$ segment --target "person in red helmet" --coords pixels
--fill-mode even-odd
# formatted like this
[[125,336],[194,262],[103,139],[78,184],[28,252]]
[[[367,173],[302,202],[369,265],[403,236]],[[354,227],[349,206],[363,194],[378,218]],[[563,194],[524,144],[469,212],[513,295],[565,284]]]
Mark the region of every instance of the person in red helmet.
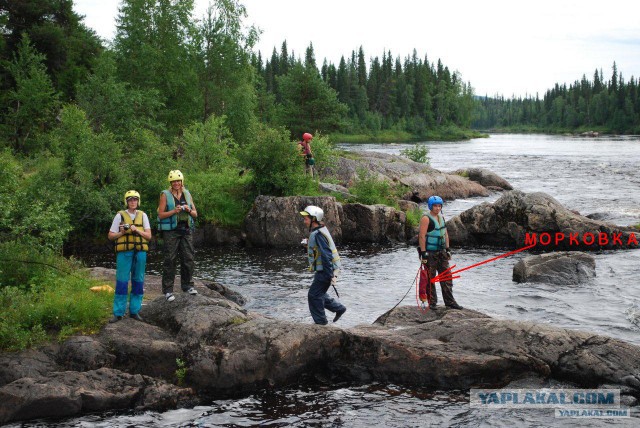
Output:
[[300,145],[301,153],[305,158],[305,173],[310,175],[313,179],[314,175],[314,170],[315,160],[311,148],[310,144],[312,139],[313,139],[313,135],[309,133],[304,133],[302,142],[297,143]]

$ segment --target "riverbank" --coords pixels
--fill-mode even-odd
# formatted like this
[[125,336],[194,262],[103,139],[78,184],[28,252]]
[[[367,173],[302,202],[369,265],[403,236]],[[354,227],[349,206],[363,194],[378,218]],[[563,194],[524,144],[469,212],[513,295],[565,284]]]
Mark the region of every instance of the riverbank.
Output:
[[489,134],[479,131],[449,127],[447,128],[437,128],[427,131],[421,135],[416,135],[405,131],[389,130],[385,130],[374,133],[360,134],[350,134],[334,133],[330,135],[331,140],[336,143],[402,143],[413,142],[436,141],[462,141],[474,138],[487,138]]

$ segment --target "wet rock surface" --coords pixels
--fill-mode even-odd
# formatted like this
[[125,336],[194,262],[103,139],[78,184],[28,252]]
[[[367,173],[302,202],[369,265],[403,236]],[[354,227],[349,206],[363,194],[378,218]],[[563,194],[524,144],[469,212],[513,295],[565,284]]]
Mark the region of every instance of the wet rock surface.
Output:
[[[42,417],[60,417],[113,409],[163,409],[196,404],[200,400],[242,395],[267,386],[282,387],[316,375],[329,376],[334,380],[350,382],[377,381],[441,389],[456,389],[477,386],[501,386],[525,377],[556,378],[570,381],[582,386],[619,385],[627,396],[640,397],[640,347],[607,337],[524,322],[494,319],[473,310],[451,310],[440,307],[438,311],[422,311],[413,306],[398,307],[381,316],[373,325],[363,325],[344,330],[331,326],[319,326],[272,319],[250,312],[213,290],[204,289],[196,296],[178,293],[174,302],[167,302],[161,295],[142,307],[143,322],[127,319],[105,326],[97,336],[78,336],[69,339],[58,348],[2,355],[0,360],[5,367],[24,366],[0,388],[0,423]],[[184,376],[179,375],[178,359],[184,362]],[[177,386],[183,380],[188,387]]]
[[574,285],[589,281],[596,276],[596,267],[595,258],[588,254],[581,252],[555,252],[553,253],[530,256],[519,261],[514,265],[513,272],[513,281],[520,283],[529,282],[554,284],[563,285]]

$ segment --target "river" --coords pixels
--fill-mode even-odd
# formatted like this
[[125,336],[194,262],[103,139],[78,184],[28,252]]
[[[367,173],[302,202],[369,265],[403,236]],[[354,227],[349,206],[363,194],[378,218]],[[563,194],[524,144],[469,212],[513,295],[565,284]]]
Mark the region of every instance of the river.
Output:
[[[297,388],[258,392],[241,400],[221,400],[191,409],[180,409],[162,413],[150,412],[88,416],[48,424],[61,427],[164,426],[204,427],[289,426],[384,426],[395,427],[418,426],[639,426],[640,418],[637,406],[629,419],[555,419],[553,408],[490,410],[470,408],[467,391],[436,391],[383,384],[325,386]],[[523,192],[543,191],[551,195],[568,208],[621,225],[640,224],[640,137],[604,137],[591,139],[541,135],[499,135],[462,142],[426,142],[433,167],[445,172],[467,167],[485,167],[497,173]],[[597,277],[588,283],[576,286],[557,286],[546,284],[518,284],[511,281],[513,264],[527,254],[519,254],[466,271],[454,284],[454,292],[458,303],[498,318],[522,320],[602,334],[640,345],[640,289],[638,285],[639,250],[595,253]],[[304,248],[284,250],[209,249],[197,251],[197,274],[200,278],[215,280],[241,292],[248,300],[246,308],[275,318],[311,323],[305,296],[311,278],[305,269]],[[402,304],[415,305],[415,293],[412,284],[418,265],[416,250],[405,245],[340,245],[344,268],[339,287],[341,300],[349,309],[338,325],[344,328],[372,322],[402,299]],[[454,249],[453,261],[460,268],[502,254],[490,249]],[[445,202],[443,213],[449,218],[479,203],[498,199],[497,193],[485,198],[471,198]],[[342,144],[341,148],[398,154],[409,144]],[[158,258],[150,257],[148,272],[157,274],[160,269]],[[102,265],[112,267],[114,262],[107,260]],[[37,426],[33,423],[13,426]]]

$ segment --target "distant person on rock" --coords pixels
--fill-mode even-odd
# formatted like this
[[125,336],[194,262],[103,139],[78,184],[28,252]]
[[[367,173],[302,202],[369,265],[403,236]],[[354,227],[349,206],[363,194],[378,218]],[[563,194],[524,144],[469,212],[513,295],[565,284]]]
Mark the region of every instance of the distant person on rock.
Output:
[[334,242],[328,230],[322,221],[324,216],[324,211],[320,207],[309,205],[300,213],[304,218],[304,223],[308,228],[310,233],[307,243],[309,269],[314,272],[314,278],[308,293],[308,299],[309,309],[313,319],[316,324],[324,325],[329,324],[324,310],[326,309],[335,314],[332,322],[337,322],[346,311],[346,307],[337,300],[329,296],[327,292],[330,286],[335,286],[340,267],[340,258]]
[[314,171],[315,159],[312,152],[310,144],[312,139],[313,139],[313,135],[309,133],[304,133],[302,141],[298,143],[300,146],[301,151],[301,155],[305,157],[305,173],[309,175],[313,178],[314,176]]
[[[443,272],[449,269],[449,261],[451,258],[451,252],[449,248],[449,237],[446,228],[445,220],[441,212],[443,204],[442,198],[438,196],[432,196],[427,200],[428,204],[429,212],[422,217],[420,222],[418,238],[419,242],[419,252],[422,263],[427,265],[430,278],[434,278],[438,274]],[[463,309],[456,301],[453,296],[452,289],[452,280],[448,280],[440,281],[442,296],[446,307],[452,309]],[[437,310],[437,296],[435,283],[430,283],[431,294],[430,309]]]
[[157,209],[159,228],[162,232],[164,244],[164,256],[162,278],[162,291],[167,302],[172,302],[175,298],[173,291],[176,269],[176,260],[180,258],[180,274],[182,291],[191,295],[197,295],[198,293],[194,286],[193,278],[194,266],[194,249],[192,237],[194,226],[194,219],[198,216],[195,205],[190,193],[184,186],[184,177],[180,170],[173,170],[168,173],[169,188],[161,192]]
[[[127,299],[129,302],[129,314],[131,318],[141,321],[143,320],[139,314],[143,300],[145,271],[148,248],[148,243],[151,238],[151,228],[147,214],[139,210],[140,196],[138,192],[134,190],[125,192],[124,199],[126,209],[118,212],[114,218],[108,234],[108,240],[115,241],[116,261],[116,284],[113,308],[113,317],[109,322],[113,323],[122,319],[127,309]],[[128,300],[129,291],[129,280],[131,280],[131,294]]]

